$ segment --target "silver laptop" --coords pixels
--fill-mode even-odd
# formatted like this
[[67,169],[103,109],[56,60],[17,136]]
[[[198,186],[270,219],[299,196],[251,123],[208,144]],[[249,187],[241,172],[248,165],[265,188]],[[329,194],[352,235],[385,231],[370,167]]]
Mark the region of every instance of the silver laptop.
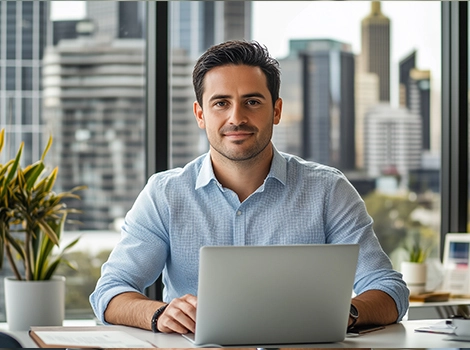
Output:
[[358,244],[344,245],[321,244],[317,245],[262,246],[214,246],[201,248],[200,255],[198,296],[195,334],[183,335],[196,345],[201,346],[300,344],[336,342],[345,340],[353,283],[356,270],[359,248]]

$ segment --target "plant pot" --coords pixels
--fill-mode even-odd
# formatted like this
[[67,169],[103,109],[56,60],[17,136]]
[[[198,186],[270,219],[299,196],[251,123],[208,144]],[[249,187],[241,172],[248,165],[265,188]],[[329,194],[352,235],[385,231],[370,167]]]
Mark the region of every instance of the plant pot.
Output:
[[17,280],[13,277],[7,277],[4,279],[5,297],[5,306],[7,323],[10,331],[28,331],[31,326],[62,326],[65,312],[65,277],[61,276],[53,276],[51,280],[43,281],[21,281]]
[[403,276],[403,279],[406,283],[411,294],[417,294],[425,292],[426,283],[427,277],[427,266],[425,263],[403,262],[401,264],[401,272]]

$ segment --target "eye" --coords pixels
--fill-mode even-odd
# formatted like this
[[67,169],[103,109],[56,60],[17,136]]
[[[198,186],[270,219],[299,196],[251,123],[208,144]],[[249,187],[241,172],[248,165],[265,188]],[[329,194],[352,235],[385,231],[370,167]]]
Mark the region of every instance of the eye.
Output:
[[260,102],[256,100],[249,100],[248,99],[247,104],[251,106],[255,106],[260,104]]
[[219,107],[224,107],[228,104],[224,101],[218,101],[214,103],[214,106]]

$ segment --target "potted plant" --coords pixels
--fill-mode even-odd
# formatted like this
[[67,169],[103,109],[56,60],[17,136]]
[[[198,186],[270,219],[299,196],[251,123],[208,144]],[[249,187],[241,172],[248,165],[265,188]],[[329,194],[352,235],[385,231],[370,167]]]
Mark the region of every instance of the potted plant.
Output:
[[[10,330],[28,330],[30,325],[61,325],[64,317],[65,301],[65,277],[53,275],[60,263],[64,263],[74,268],[72,264],[65,259],[63,254],[77,243],[79,238],[74,240],[60,251],[59,246],[67,213],[79,212],[72,208],[67,208],[63,200],[67,198],[80,198],[74,192],[86,188],[83,186],[77,187],[68,192],[56,193],[52,190],[58,173],[58,167],[49,172],[44,162],[45,157],[52,144],[51,135],[40,160],[23,168],[20,164],[24,143],[21,144],[15,158],[0,165],[0,269],[5,255],[15,277],[5,277],[5,301],[7,320]],[[0,154],[5,142],[5,128],[0,133]],[[58,305],[48,305],[48,297]],[[39,313],[36,317],[34,311]]]
[[419,232],[412,234],[413,239],[411,244],[405,245],[405,248],[408,253],[408,260],[401,263],[401,272],[406,283],[412,295],[419,294],[425,292],[427,277],[427,269],[426,260],[430,252],[430,248],[425,246],[421,239],[421,235]]

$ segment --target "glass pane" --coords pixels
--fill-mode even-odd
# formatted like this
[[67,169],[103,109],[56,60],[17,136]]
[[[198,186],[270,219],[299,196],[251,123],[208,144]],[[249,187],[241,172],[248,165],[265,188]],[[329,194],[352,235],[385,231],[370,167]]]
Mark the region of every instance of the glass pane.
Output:
[[[82,200],[67,200],[67,206],[82,210],[81,214],[68,215],[68,219],[81,221],[66,224],[62,247],[80,235],[79,243],[65,257],[79,268],[75,271],[64,265],[56,272],[67,277],[66,318],[93,317],[88,299],[100,274],[100,268],[114,245],[120,238],[120,224],[145,182],[145,65],[146,39],[144,35],[145,21],[145,2],[94,1],[86,2],[22,1],[20,7],[16,1],[1,1],[0,13],[9,13],[8,20],[2,22],[6,17],[0,17],[0,32],[8,32],[7,45],[13,44],[28,60],[7,61],[8,67],[0,60],[1,81],[0,87],[10,88],[10,95],[0,91],[0,95],[7,97],[8,106],[0,105],[1,126],[6,128],[7,145],[0,156],[1,163],[15,155],[21,141],[25,141],[24,162],[30,163],[39,159],[49,136],[53,136],[53,145],[45,159],[50,170],[57,165],[59,169],[54,191],[59,192],[69,191],[76,186],[86,185],[88,189],[78,192]],[[3,301],[3,276],[0,280],[0,322],[5,320]],[[11,32],[11,18],[22,19],[23,31]],[[21,81],[15,85],[8,83],[16,69],[22,72]],[[2,276],[13,274],[5,260]],[[32,39],[26,28],[33,28]]]
[[429,1],[342,2],[268,1],[243,2],[237,6],[232,2],[180,1],[171,3],[172,91],[172,160],[174,166],[182,166],[190,159],[209,150],[205,135],[196,128],[191,109],[194,97],[190,84],[191,69],[199,55],[211,45],[230,39],[254,39],[267,46],[271,54],[279,60],[282,72],[281,95],[283,99],[282,121],[274,129],[273,142],[279,150],[298,155],[306,159],[336,167],[343,171],[363,197],[374,220],[374,228],[385,251],[392,259],[395,268],[400,269],[400,262],[408,258],[407,248],[416,240],[431,250],[431,257],[438,258],[440,214],[439,202],[440,132],[440,3]]

